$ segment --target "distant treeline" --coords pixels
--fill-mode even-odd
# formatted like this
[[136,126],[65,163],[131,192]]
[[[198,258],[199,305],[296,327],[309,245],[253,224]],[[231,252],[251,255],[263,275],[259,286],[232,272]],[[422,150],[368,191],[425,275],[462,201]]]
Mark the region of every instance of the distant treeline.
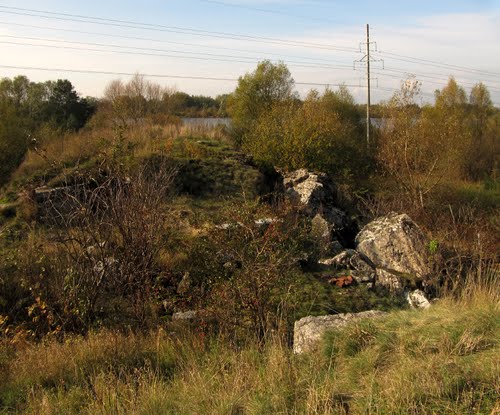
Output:
[[[408,173],[404,181],[411,181],[421,200],[423,190],[433,186],[421,183],[422,177],[430,175],[437,179],[454,171],[455,177],[476,180],[488,177],[497,179],[499,111],[493,106],[488,89],[482,83],[476,84],[468,97],[463,89],[452,77],[444,88],[436,91],[435,105],[419,105],[420,83],[415,80],[406,81],[390,101],[372,106],[372,117],[387,120],[375,128],[371,148],[365,146],[365,107],[356,103],[347,88],[343,87],[337,91],[327,90],[322,94],[313,90],[302,100],[296,92],[293,78],[285,65],[265,61],[260,63],[255,71],[241,77],[234,93],[212,97],[188,94],[151,82],[138,73],[128,81],[113,80],[106,88],[102,99],[80,97],[69,80],[61,80],[36,83],[23,76],[0,80],[0,186],[22,160],[32,138],[47,137],[56,132],[76,131],[83,127],[95,113],[94,125],[127,125],[149,121],[162,125],[180,123],[179,117],[232,117],[232,135],[236,144],[252,154],[258,160],[284,168],[306,167],[323,170],[335,175],[367,175],[378,167],[392,175],[401,175],[402,170]],[[406,159],[400,158],[403,150]]]
[[0,80],[0,185],[7,179],[11,171],[17,167],[22,160],[31,140],[35,138],[38,132],[45,129],[61,131],[76,131],[83,127],[97,109],[98,101],[93,98],[83,98],[78,95],[70,81],[66,80],[39,82],[33,82],[24,76],[18,76],[13,79],[5,78]]

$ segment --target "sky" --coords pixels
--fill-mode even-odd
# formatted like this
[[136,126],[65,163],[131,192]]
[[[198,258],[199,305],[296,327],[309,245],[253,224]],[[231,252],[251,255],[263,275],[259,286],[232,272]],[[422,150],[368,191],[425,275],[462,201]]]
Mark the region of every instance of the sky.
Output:
[[486,84],[496,105],[500,107],[500,1],[426,0],[415,1],[257,0],[130,0],[78,0],[0,0],[0,78],[24,74],[34,81],[68,78],[80,94],[100,97],[109,81],[120,78],[125,81],[134,73],[140,73],[164,86],[189,93],[214,96],[232,92],[236,86],[238,77],[253,71],[259,61],[266,59],[287,64],[296,83],[296,89],[304,97],[310,89],[334,88],[346,83],[358,102],[366,103],[366,24],[370,25],[372,85],[372,102],[386,100],[398,89],[404,79],[414,76],[422,83],[421,102],[432,102],[434,91],[443,87],[451,75],[469,92],[472,86],[480,81]]

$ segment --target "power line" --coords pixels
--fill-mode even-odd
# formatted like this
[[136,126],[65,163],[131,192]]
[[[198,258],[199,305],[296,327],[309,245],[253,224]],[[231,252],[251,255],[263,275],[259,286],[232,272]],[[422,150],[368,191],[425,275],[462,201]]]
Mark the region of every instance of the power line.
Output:
[[[253,58],[233,55],[217,55],[173,50],[171,51],[159,49],[134,47],[96,43],[67,41],[56,39],[50,39],[26,37],[4,35],[0,35],[0,37],[4,37],[22,39],[28,39],[40,41],[44,41],[82,45],[90,45],[106,47],[114,47],[127,49],[160,51],[195,55],[193,56],[188,56],[170,55],[153,53],[135,52],[107,49],[100,49],[40,44],[29,43],[9,42],[0,41],[0,43],[13,45],[24,46],[45,47],[49,48],[73,50],[78,51],[89,51],[109,53],[114,53],[132,55],[157,56],[161,57],[180,58],[202,60],[209,60],[240,63],[254,63]],[[331,69],[334,68],[340,69],[351,68],[347,66],[320,65],[305,64],[300,62],[288,61],[295,67],[306,67]],[[401,80],[400,76],[382,72],[372,72],[373,74]],[[441,85],[444,82],[430,81],[425,82]],[[406,73],[408,72],[386,69],[385,71]],[[490,90],[497,92],[498,90],[493,87],[486,85]],[[427,77],[431,79],[441,79],[443,78]],[[427,76],[417,75],[420,78],[425,78]],[[205,58],[206,54],[211,58]],[[227,58],[237,58],[237,59],[225,59]],[[473,85],[464,85],[468,87]],[[238,60],[240,58],[246,60]]]
[[[394,67],[389,68],[384,68],[381,70],[387,71],[404,74],[414,74],[425,78],[441,80],[444,78],[448,78],[455,74],[452,72],[443,73],[429,72],[424,72],[412,70],[407,70],[402,68]],[[476,83],[482,80],[477,78],[470,78],[470,76],[465,76],[461,74],[458,75],[455,73],[456,76],[463,79],[467,82]],[[493,83],[498,83],[500,81],[496,80],[488,80],[484,82],[490,83],[494,87]]]
[[[45,29],[65,32],[121,38],[131,40],[140,40],[170,43],[179,45],[199,47],[203,45],[181,42],[166,41],[157,39],[137,37],[115,35],[104,33],[83,31],[67,29],[61,29],[50,27],[8,23],[0,21],[1,24],[40,29]],[[56,39],[51,39],[27,37],[4,35],[0,36],[21,39],[38,40],[54,42],[60,42],[100,46],[122,48],[168,52],[172,52],[184,54],[194,54],[194,52],[179,51],[150,48],[141,48],[129,46],[113,45],[85,42],[67,41]],[[384,72],[391,72],[403,74],[414,74],[419,78],[442,80],[450,75],[449,73],[445,74],[441,74],[426,72],[418,72],[418,74],[414,71],[401,68],[384,68]],[[250,51],[229,48],[205,46],[206,48],[253,53],[257,53],[288,57],[289,55]],[[221,57],[227,57],[247,59],[253,59],[257,57],[251,57],[235,55],[220,55],[205,53],[197,53],[203,55]],[[310,60],[313,65],[316,61],[323,61],[326,63],[336,63],[336,61],[331,61],[327,59],[293,56],[289,57],[294,57],[299,59]],[[401,79],[401,77],[379,72],[375,74]],[[490,90],[494,90],[498,87],[491,85],[492,80],[485,84]],[[427,83],[441,84],[442,82],[427,81]],[[300,62],[302,64],[309,64],[309,62]],[[460,82],[465,86],[473,86]],[[291,63],[299,63],[299,62],[289,61]],[[342,64],[335,67],[341,68]]]
[[[131,49],[135,50],[172,53],[178,53],[184,55],[188,55],[205,56],[217,58],[224,58],[245,59],[247,63],[255,62],[256,57],[250,57],[239,55],[226,55],[175,50],[151,48],[118,45],[116,44],[96,43],[88,42],[70,41],[59,39],[51,39],[35,37],[31,37],[7,35],[0,35],[0,37],[6,38],[28,40],[33,40],[47,42],[63,43],[72,44],[115,48],[122,49]],[[328,65],[324,63],[305,62],[287,61],[289,63],[299,65],[304,65],[304,67],[336,68],[338,69],[345,68],[351,69],[351,65]],[[172,57],[172,55],[162,55],[154,54],[151,56],[163,56]],[[41,44],[35,46],[54,46],[52,45],[45,45]],[[82,48],[78,48],[82,50],[87,50]],[[26,44],[31,46],[34,44]],[[242,61],[234,61],[237,62],[244,62]]]
[[345,61],[340,61],[316,57],[313,58],[304,56],[300,56],[270,52],[265,52],[259,51],[238,49],[218,46],[173,41],[160,39],[112,34],[99,32],[84,31],[71,29],[65,29],[52,27],[32,25],[0,21],[0,24],[4,25],[38,29],[80,34],[101,36],[122,39],[135,40],[171,44],[185,46],[202,47],[204,48],[218,50],[237,51],[262,55],[266,54],[272,56],[318,61],[323,61],[326,63],[348,63]]
[[[418,79],[424,79],[426,83],[441,85],[445,84],[447,81],[446,76],[440,77],[436,77],[428,76],[413,72],[409,71],[401,71],[389,69],[386,68],[382,70],[385,72],[371,72],[375,75],[378,75],[392,78],[401,80],[401,76],[396,75],[386,72],[386,71],[404,74],[410,75],[414,75]],[[483,83],[490,91],[500,92],[500,88]],[[469,88],[473,87],[478,84],[470,84],[461,82],[460,84],[464,86]],[[434,79],[434,81],[431,80]]]
[[410,63],[420,63],[426,66],[430,66],[447,69],[452,69],[470,73],[481,74],[494,77],[500,77],[500,73],[498,73],[487,71],[471,68],[439,62],[425,59],[415,58],[409,56],[401,55],[393,53],[379,51],[378,53],[384,55],[388,55],[388,59],[397,60]]
[[[238,34],[233,33],[212,31],[174,26],[170,26],[146,23],[129,20],[121,20],[74,14],[54,12],[43,10],[4,6],[0,6],[1,9],[16,10],[26,12],[43,13],[51,16],[46,16],[10,11],[0,11],[0,13],[5,13],[53,19],[120,27],[161,31],[185,34],[196,36],[203,36],[254,42],[273,44],[284,46],[305,47],[310,48],[330,50],[335,50],[343,52],[359,52],[354,48],[344,47],[329,45],[307,42],[292,41],[284,39]],[[457,70],[474,73],[479,73],[500,78],[500,74],[492,72],[435,61],[398,54],[390,52],[379,52],[392,57],[395,59],[411,63],[422,62],[421,65],[433,66],[446,69],[453,68]],[[65,16],[64,18],[56,16]]]
[[[0,68],[20,70],[32,70],[49,72],[68,73],[94,74],[101,75],[126,76],[133,76],[138,73],[111,71],[76,69],[62,68],[54,68],[27,66],[4,65],[0,65]],[[140,74],[145,77],[154,78],[190,79],[197,80],[223,81],[230,82],[238,82],[239,78],[224,78],[216,77],[196,76],[161,74]],[[329,83],[307,82],[294,82],[295,85],[316,86],[321,86],[326,87],[333,86],[338,87],[343,86],[355,88],[359,85],[351,85],[343,83]]]
[[[328,64],[338,63],[342,64],[342,62],[334,61],[327,59],[271,53],[265,52],[250,51],[231,48],[217,47],[181,42],[168,41],[157,39],[139,37],[115,35],[106,33],[92,32],[68,29],[60,29],[51,27],[19,24],[0,21],[0,24],[47,30],[102,36],[132,40],[151,41],[178,45],[200,47],[215,49],[226,50],[234,52],[253,53],[259,53],[263,55],[277,56],[289,58],[295,58],[309,60],[314,64],[320,61],[324,62]],[[450,73],[444,74],[440,74],[428,72],[418,72],[395,67],[396,68],[384,68],[384,72],[390,72],[404,74],[414,74],[419,78],[433,79],[441,81],[443,78],[448,77]],[[3,35],[5,37],[42,40],[47,41],[73,43],[112,47],[108,43],[107,45],[85,42],[73,42],[58,40],[26,37]],[[219,55],[204,53],[201,55],[249,59],[253,59],[253,57],[230,55]],[[122,48],[151,50],[158,51],[166,51],[161,49],[145,48],[140,48],[116,45],[112,45],[113,47]],[[495,81],[489,81],[484,83],[489,89],[494,90],[498,87],[490,83]],[[400,79],[400,77],[380,72],[376,74]],[[193,54],[193,52],[179,51],[172,51],[183,54]],[[425,81],[428,83],[441,84],[442,82]],[[462,80],[461,84],[465,86],[471,87],[474,85],[467,85]],[[302,64],[309,64],[309,62],[299,62]],[[474,82],[472,79],[464,79]],[[340,68],[343,65],[336,65]],[[293,60],[288,62],[295,63]]]
[[[398,92],[401,90],[389,87],[378,86],[373,89],[375,89],[387,92]],[[420,95],[432,98],[434,98],[434,95],[430,93],[420,92]]]
[[[203,36],[227,39],[241,40],[253,42],[276,44],[284,46],[289,46],[341,51],[344,52],[358,52],[355,48],[344,47],[307,42],[293,41],[285,39],[257,36],[205,30],[174,26],[170,26],[138,22],[129,20],[121,20],[73,14],[6,6],[0,6],[1,9],[7,9],[11,11],[2,10],[0,13],[29,16],[68,21],[73,21],[83,23],[89,23],[108,26],[131,28],[147,30],[169,32],[185,34],[196,36]],[[49,14],[45,17],[43,14]]]
[[[259,59],[246,59],[243,57],[236,59],[224,58],[206,57],[205,54],[197,54],[193,52],[174,52],[177,53],[192,53],[194,56],[186,56],[170,54],[159,53],[135,52],[123,50],[103,49],[80,47],[32,43],[24,42],[0,41],[0,44],[5,44],[9,45],[22,46],[39,47],[57,49],[79,51],[86,51],[130,55],[134,55],[156,57],[166,57],[174,59],[181,59],[224,62],[243,63],[257,63]],[[346,69],[351,67],[345,66],[321,65],[310,64],[292,63],[291,62],[290,67],[297,67],[323,69]],[[84,42],[75,42],[81,44]]]
[[288,13],[276,10],[266,9],[258,7],[254,7],[246,5],[230,3],[225,2],[216,0],[198,0],[201,2],[227,7],[236,8],[254,11],[264,13],[278,15],[286,16],[303,20],[317,21],[331,23],[343,23],[339,21],[334,21],[330,19],[317,17],[311,17]]

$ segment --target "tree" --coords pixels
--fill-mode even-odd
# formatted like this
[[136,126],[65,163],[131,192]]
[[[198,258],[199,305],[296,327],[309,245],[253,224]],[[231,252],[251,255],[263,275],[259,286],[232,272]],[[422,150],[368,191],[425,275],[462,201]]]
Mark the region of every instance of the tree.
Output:
[[89,117],[93,112],[89,102],[80,98],[69,80],[60,80],[46,82],[46,86],[48,95],[47,103],[45,107],[46,115],[46,120],[52,120],[57,126],[66,130],[78,130],[84,125]]
[[124,83],[120,80],[113,80],[107,86],[104,93],[105,101],[111,108],[113,121],[123,125],[133,122],[137,123],[143,118],[157,114],[164,110],[167,106],[166,102],[171,94],[169,90],[156,83],[146,80],[142,74],[135,74],[129,82]]
[[428,115],[433,117],[435,125],[436,133],[441,132],[448,135],[449,147],[447,151],[455,153],[458,157],[455,161],[461,177],[467,176],[469,169],[469,155],[472,149],[472,127],[468,110],[468,100],[464,89],[457,83],[453,77],[450,77],[446,86],[435,94],[436,98],[434,107],[428,111]]
[[472,134],[471,144],[466,158],[467,173],[470,178],[477,180],[493,174],[499,149],[498,135],[492,134],[493,130],[497,127],[493,117],[494,109],[488,89],[483,83],[478,83],[472,88],[469,99],[470,111],[470,118]]
[[[425,208],[425,196],[444,178],[451,178],[458,174],[461,151],[460,141],[461,123],[457,117],[446,117],[446,111],[441,110],[444,106],[426,107],[421,111],[416,104],[420,94],[420,82],[414,79],[409,79],[402,83],[401,90],[396,92],[384,109],[384,117],[386,121],[380,129],[380,139],[377,157],[382,168],[392,177],[405,193],[415,207]],[[440,104],[446,105],[458,102],[452,97],[455,93],[448,95],[449,90],[444,89],[444,95],[437,95],[437,100],[443,98]],[[458,90],[453,86],[454,91]]]
[[466,94],[464,89],[460,86],[457,83],[453,77],[450,77],[446,86],[441,90],[436,90],[435,95],[436,107],[441,108],[453,108],[464,107],[467,102]]
[[289,101],[272,105],[270,109],[261,115],[251,131],[247,133],[244,148],[252,153],[257,160],[283,168],[290,169],[307,168],[321,170],[335,175],[351,173],[360,173],[366,165],[359,142],[360,131],[355,109],[349,105],[354,101],[349,99],[348,91],[342,90],[335,92],[328,90],[321,96],[317,91],[311,91],[303,103],[295,101]]
[[294,82],[290,72],[284,63],[274,64],[268,60],[259,63],[255,71],[239,78],[237,88],[228,100],[228,112],[232,119],[234,129],[237,143],[240,144],[244,141],[244,137],[251,129],[261,115],[269,111],[276,104],[288,101],[296,97],[293,92]]

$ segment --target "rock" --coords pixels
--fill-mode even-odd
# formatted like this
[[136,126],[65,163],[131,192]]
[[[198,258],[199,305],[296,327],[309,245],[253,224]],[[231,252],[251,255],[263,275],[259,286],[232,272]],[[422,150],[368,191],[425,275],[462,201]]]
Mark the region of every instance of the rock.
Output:
[[35,188],[34,192],[34,196],[35,202],[40,204],[52,200],[64,197],[70,193],[71,189],[68,187],[60,187],[52,188],[45,186]]
[[296,321],[294,327],[294,342],[293,349],[295,354],[301,354],[307,352],[313,351],[326,331],[337,329],[348,326],[350,324],[355,323],[363,319],[379,317],[384,315],[384,312],[371,310],[359,313],[353,313],[321,316],[317,317],[309,316]]
[[408,292],[406,296],[406,298],[408,302],[412,308],[421,309],[427,309],[432,306],[431,305],[429,301],[426,297],[424,292],[420,290],[413,290],[415,291]]
[[335,188],[332,181],[328,179],[328,175],[321,173],[317,173],[311,172],[305,169],[299,169],[285,175],[283,182],[286,193],[293,198],[298,200],[302,204],[316,210],[327,200],[333,198]]
[[330,223],[323,218],[319,213],[312,219],[311,223],[312,229],[311,228],[312,233],[316,238],[325,240],[329,241],[331,237],[331,231],[332,231]]
[[355,240],[357,251],[366,257],[373,263],[375,267],[412,275],[418,279],[423,279],[430,274],[430,268],[427,261],[427,248],[426,239],[420,228],[405,214],[392,213],[388,215],[377,219],[369,223],[360,231]]
[[399,276],[386,270],[378,268],[376,272],[375,282],[376,286],[380,286],[385,288],[391,293],[395,295],[401,295],[404,293],[405,283],[403,279]]
[[284,175],[283,182],[286,194],[292,199],[300,202],[311,217],[314,217],[319,214],[330,226],[334,226],[340,229],[348,225],[348,220],[346,214],[335,206],[336,187],[332,180],[326,174],[311,172],[305,169],[301,169]]
[[373,270],[369,272],[352,270],[350,274],[355,281],[356,283],[361,284],[361,283],[366,284],[370,284],[374,282],[375,280],[375,273]]
[[335,256],[335,257],[323,262],[337,267],[338,268],[342,268],[361,271],[373,271],[374,267],[370,260],[365,257],[355,250],[351,249],[347,249]]
[[172,319],[174,321],[182,321],[186,322],[193,321],[197,316],[197,311],[191,310],[183,312],[177,312],[173,314]]
[[319,214],[323,219],[329,223],[331,227],[331,231],[337,234],[342,234],[346,230],[348,230],[351,226],[350,220],[348,218],[345,212],[335,207],[330,206],[326,205]]
[[290,199],[298,201],[303,207],[303,212],[313,219],[313,233],[319,240],[324,248],[324,253],[331,255],[338,250],[336,246],[329,244],[334,241],[347,245],[351,243],[355,233],[353,223],[347,216],[345,212],[335,206],[336,202],[336,187],[332,180],[326,174],[313,172],[304,169],[303,169],[284,174],[283,183],[285,193]]

